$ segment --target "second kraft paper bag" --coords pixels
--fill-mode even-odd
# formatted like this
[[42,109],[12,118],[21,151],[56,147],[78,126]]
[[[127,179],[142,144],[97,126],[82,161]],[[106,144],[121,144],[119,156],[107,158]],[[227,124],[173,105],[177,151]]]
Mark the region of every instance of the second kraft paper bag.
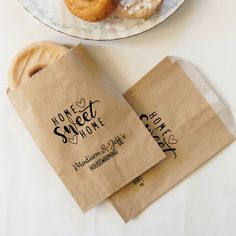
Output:
[[165,157],[164,153],[159,148],[134,111],[91,57],[82,45],[78,45],[38,74],[8,94],[10,100],[43,153],[72,195],[79,204],[83,211],[87,211],[127,184],[133,179],[153,166]]
[[138,115],[157,143],[163,150],[167,157],[145,173],[135,179],[131,183],[115,194],[111,198],[112,203],[126,223],[127,222],[169,190],[229,144],[235,139],[235,127],[233,119],[225,107],[216,96],[193,66],[186,62],[171,57],[167,57],[136,84],[123,95]]

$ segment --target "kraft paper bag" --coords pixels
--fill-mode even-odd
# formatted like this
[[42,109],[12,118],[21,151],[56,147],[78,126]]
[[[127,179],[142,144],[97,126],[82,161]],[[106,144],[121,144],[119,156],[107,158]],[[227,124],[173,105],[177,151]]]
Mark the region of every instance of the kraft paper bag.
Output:
[[124,96],[128,102],[140,117],[148,130],[167,156],[167,157],[145,173],[135,179],[130,183],[111,197],[111,202],[126,223],[169,190],[229,144],[235,139],[235,125],[232,117],[228,111],[209,87],[195,68],[188,63],[171,57],[167,57],[124,94]]
[[63,57],[43,70],[27,82],[22,84],[16,89],[8,93],[9,98],[25,125],[52,166],[64,184],[78,203],[83,211],[87,211],[127,184],[140,174],[146,171],[165,157],[164,153],[159,148],[136,114],[107,77],[90,56],[82,45],[78,45]]

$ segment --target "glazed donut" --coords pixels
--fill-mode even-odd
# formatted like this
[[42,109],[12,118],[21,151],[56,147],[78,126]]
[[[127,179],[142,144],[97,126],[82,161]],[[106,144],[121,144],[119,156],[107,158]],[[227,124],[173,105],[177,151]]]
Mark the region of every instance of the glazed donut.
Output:
[[70,11],[76,16],[82,19],[90,22],[94,22],[99,21],[104,19],[109,15],[111,14],[114,9],[116,5],[114,0],[64,0],[65,4]]
[[58,45],[54,43],[46,42],[37,42],[39,43],[34,43],[20,51],[13,61],[10,67],[9,74],[9,86],[10,90],[17,88],[20,84],[28,79],[51,63],[59,58],[69,50],[69,49],[63,46]]
[[142,19],[147,18],[151,16],[159,9],[162,2],[162,0],[120,0],[116,9],[114,12],[115,15],[123,18],[138,19]]

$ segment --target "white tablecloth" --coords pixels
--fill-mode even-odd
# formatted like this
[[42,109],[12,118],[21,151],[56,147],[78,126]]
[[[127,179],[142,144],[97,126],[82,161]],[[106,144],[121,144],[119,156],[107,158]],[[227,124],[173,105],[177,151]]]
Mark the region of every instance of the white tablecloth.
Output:
[[[15,0],[0,1],[0,132],[0,235],[5,236],[101,236],[144,236],[236,236],[236,143],[234,143],[184,181],[153,204],[136,218],[125,225],[108,200],[86,214],[83,214],[45,159],[18,117],[5,94],[8,66],[15,53],[23,46],[35,41],[48,40],[64,43],[77,44],[79,40],[56,32],[37,21]],[[115,82],[122,92],[128,88],[166,55],[171,55],[183,57],[198,67],[232,112],[236,118],[236,0],[223,1],[219,0],[188,0],[181,9],[159,26],[141,35],[127,39],[110,42],[101,42],[81,41],[86,45],[93,56]]]

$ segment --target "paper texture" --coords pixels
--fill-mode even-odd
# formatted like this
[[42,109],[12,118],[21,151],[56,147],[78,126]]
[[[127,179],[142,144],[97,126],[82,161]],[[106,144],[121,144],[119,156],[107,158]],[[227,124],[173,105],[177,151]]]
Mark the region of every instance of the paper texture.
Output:
[[81,44],[57,61],[46,68],[33,78],[8,94],[12,103],[41,150],[83,211],[87,211],[127,184],[133,179],[163,159],[165,155],[157,145],[136,114],[93,60]]
[[201,76],[192,66],[185,62],[174,59],[176,58],[167,57],[135,85],[124,94],[124,96],[128,102],[137,113],[151,134],[167,156],[167,157],[150,170],[137,178],[111,197],[112,203],[126,223],[127,222],[169,190],[234,140],[235,134],[235,127],[232,117],[204,81]]

